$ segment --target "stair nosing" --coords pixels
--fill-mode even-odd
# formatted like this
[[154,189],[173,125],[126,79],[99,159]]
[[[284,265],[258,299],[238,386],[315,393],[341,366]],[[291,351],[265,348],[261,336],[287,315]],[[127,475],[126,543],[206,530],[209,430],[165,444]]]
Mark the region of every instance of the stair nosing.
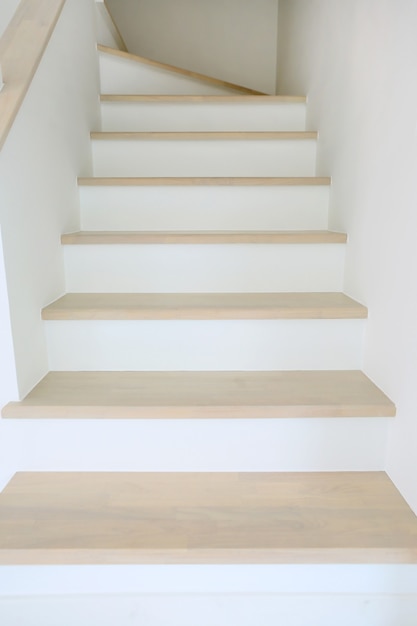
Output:
[[174,94],[100,94],[100,102],[135,102],[139,103],[143,102],[178,103],[190,103],[194,104],[215,103],[246,103],[269,104],[273,103],[290,104],[306,104],[307,100],[306,96],[270,95],[238,95],[196,95],[186,94],[182,95]]
[[215,141],[251,141],[255,140],[272,141],[304,141],[317,140],[318,133],[315,131],[190,131],[178,131],[174,132],[156,131],[137,132],[121,131],[95,131],[90,133],[90,137],[92,141],[113,141],[117,140],[130,141]]
[[329,186],[331,183],[331,177],[78,177],[78,186],[190,186]]
[[127,407],[123,405],[73,405],[64,407],[60,405],[37,406],[29,405],[20,406],[18,402],[9,402],[2,410],[2,419],[83,419],[104,420],[140,419],[160,420],[243,419],[247,420],[272,419],[351,419],[370,418],[374,419],[394,418],[396,414],[395,408],[382,403],[370,406],[365,404],[325,405],[282,405],[278,406],[252,405],[231,405],[205,406],[201,405],[177,406],[168,407],[164,405],[150,407],[146,406]]
[[311,231],[202,231],[197,232],[163,231],[81,231],[63,234],[60,241],[64,245],[112,245],[123,244],[127,245],[144,244],[195,244],[199,245],[220,244],[226,245],[241,244],[345,244],[347,240],[347,234],[338,232],[313,230]]

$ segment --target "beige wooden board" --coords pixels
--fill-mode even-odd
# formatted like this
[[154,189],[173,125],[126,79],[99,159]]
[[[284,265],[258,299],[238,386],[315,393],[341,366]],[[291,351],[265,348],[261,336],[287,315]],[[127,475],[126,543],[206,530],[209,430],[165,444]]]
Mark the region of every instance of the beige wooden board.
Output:
[[18,112],[59,17],[64,4],[66,0],[21,0],[15,13],[9,25],[0,40],[0,63],[3,76],[4,86],[0,94],[0,150],[4,143]]
[[176,95],[165,94],[167,95],[151,94],[102,94],[100,98],[102,102],[145,102],[168,103],[172,102],[179,103],[201,103],[205,104],[214,103],[246,103],[269,104],[273,103],[306,104],[306,96],[267,95],[192,95]]
[[313,131],[232,131],[184,132],[157,132],[91,132],[91,139],[100,141],[109,140],[140,140],[144,141],[161,140],[168,141],[172,140],[181,141],[200,141],[215,140],[219,141],[259,140],[317,140],[317,132]]
[[81,186],[329,186],[331,182],[330,177],[79,177],[77,183]]
[[389,417],[395,415],[395,405],[361,371],[301,371],[233,372],[227,371],[195,372],[107,372],[50,372],[28,395],[23,401],[10,403],[3,408],[3,417],[8,418],[127,418],[182,418],[186,419],[203,418],[278,418],[301,417]]
[[264,93],[254,90],[209,76],[181,68],[156,61],[143,57],[119,50],[114,49],[103,45],[98,45],[98,50],[103,53],[109,54],[133,61],[148,65],[159,69],[175,73],[204,82],[233,89],[247,94],[258,95],[265,95]]
[[176,231],[81,231],[62,235],[61,240],[62,244],[69,245],[114,244],[239,244],[243,243],[264,244],[336,244],[345,243],[347,239],[346,234],[328,231],[315,231],[193,231],[182,232]]
[[367,318],[367,308],[341,293],[186,293],[182,294],[168,293],[152,293],[148,294],[138,293],[68,293],[42,310],[43,320],[99,320],[196,319],[338,319]]
[[340,473],[23,473],[16,474],[0,496],[0,563],[98,563],[417,563],[417,519],[384,473]]

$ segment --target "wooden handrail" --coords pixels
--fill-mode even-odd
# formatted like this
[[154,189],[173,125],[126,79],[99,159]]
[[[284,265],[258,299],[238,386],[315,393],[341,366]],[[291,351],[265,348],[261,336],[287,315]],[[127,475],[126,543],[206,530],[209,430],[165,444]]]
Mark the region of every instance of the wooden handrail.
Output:
[[0,150],[7,137],[44,52],[63,8],[66,0],[21,0],[19,5],[9,25],[0,40],[0,63],[3,75],[4,86],[0,94]]

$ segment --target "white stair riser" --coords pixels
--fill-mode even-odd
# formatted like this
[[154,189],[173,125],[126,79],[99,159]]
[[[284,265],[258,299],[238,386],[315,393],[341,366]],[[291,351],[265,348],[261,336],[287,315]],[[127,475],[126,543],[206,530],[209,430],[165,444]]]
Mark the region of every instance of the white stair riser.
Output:
[[[157,601],[164,594],[184,598],[188,594],[196,595],[215,594],[236,596],[241,599],[248,594],[291,594],[298,603],[298,594],[346,594],[349,600],[355,594],[392,594],[408,597],[412,595],[417,601],[417,564],[289,564],[193,564],[83,565],[51,565],[47,567],[43,565],[0,566],[0,587],[3,595],[23,601],[22,596],[37,596],[50,593],[67,595],[84,594],[119,594],[124,597],[134,594],[152,595]],[[382,624],[386,626],[386,611],[381,611]],[[56,614],[51,623],[56,624]],[[365,626],[370,626],[370,622],[364,622]],[[347,622],[347,626],[352,626],[352,622]]]
[[94,176],[139,177],[165,176],[170,177],[183,176],[206,177],[285,176],[314,176],[315,172],[316,144],[315,140],[189,140],[140,140],[92,140]]
[[66,268],[67,291],[72,292],[210,292],[339,291],[342,287],[345,246],[340,244],[296,244],[292,245],[258,244],[212,245],[92,245],[66,246],[64,252]]
[[46,321],[46,333],[50,370],[88,371],[119,370],[125,371],[206,370],[298,370],[361,369],[364,320],[171,320],[163,321],[143,320],[135,321],[117,320],[69,321]]
[[[257,419],[254,413],[254,419],[166,420],[151,419],[133,420],[110,419],[102,420],[54,420],[7,420],[3,429],[8,445],[15,453],[13,471],[252,471],[379,471],[384,469],[384,452],[389,419],[371,418],[321,418]],[[25,450],[24,461],[19,454],[21,449]]]
[[329,187],[323,186],[242,187],[237,186],[213,187],[160,187],[156,186],[118,187],[80,186],[81,215],[81,227],[86,230],[205,230],[241,230],[249,229],[268,230],[326,229],[328,222],[328,209]]
[[102,131],[164,131],[168,132],[191,131],[299,131],[305,130],[306,108],[305,103],[266,103],[258,104],[253,102],[243,103],[235,103],[231,102],[223,103],[130,102],[112,102],[108,101],[101,104]]
[[100,52],[100,67],[101,93],[114,94],[142,94],[213,95],[227,95],[241,93],[237,90],[212,84],[156,67],[140,63],[135,61],[106,54]]
[[[414,626],[417,609],[417,595],[376,594],[358,593],[354,594],[338,593],[257,593],[203,593],[161,594],[157,593],[119,594],[88,595],[83,592],[76,595],[24,597],[0,599],[0,616],[3,624],[11,625],[37,626],[41,624],[59,626],[88,626],[92,624],[103,626],[138,626],[142,624],[149,626],[196,626],[217,626],[221,624],[238,624],[242,626],[275,626],[280,623],[289,626],[304,626],[308,625],[333,626],[337,622],[338,626],[387,626],[394,623],[403,626]],[[395,621],[387,622],[386,615],[395,615]],[[309,620],[311,615],[321,617],[319,622]],[[76,570],[84,578],[81,567],[70,566]]]

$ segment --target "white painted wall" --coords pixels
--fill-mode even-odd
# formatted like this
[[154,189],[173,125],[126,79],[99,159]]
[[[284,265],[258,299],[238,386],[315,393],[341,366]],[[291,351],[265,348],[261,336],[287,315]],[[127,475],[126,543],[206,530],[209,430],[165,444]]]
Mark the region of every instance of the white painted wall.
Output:
[[10,21],[20,2],[20,0],[1,0],[0,7],[0,37],[1,37]]
[[[85,0],[67,0],[57,26],[9,135],[0,153],[0,220],[10,312],[19,395],[24,396],[48,370],[44,331],[40,317],[40,308],[65,291],[63,256],[60,244],[60,233],[76,228],[79,222],[78,192],[76,182],[77,174],[88,175],[91,171],[91,158],[89,140],[89,128],[98,125],[98,65],[95,47],[94,14],[94,2]],[[16,398],[17,391],[12,387],[2,391],[0,399],[2,403]],[[8,363],[1,364],[10,371],[14,370],[13,358],[9,354]],[[6,310],[6,300],[0,295],[2,310]]]
[[117,49],[124,49],[123,41],[121,39],[114,22],[108,10],[107,5],[103,0],[95,0],[96,8],[96,23],[97,43],[106,46]]
[[17,398],[17,381],[15,369],[13,343],[11,330],[11,326],[8,294],[4,264],[2,240],[0,227],[0,406],[2,406],[11,398]]
[[349,232],[345,281],[346,292],[367,304],[370,311],[365,356],[365,371],[397,403],[398,415],[391,428],[386,466],[388,472],[413,508],[417,511],[417,250],[415,239],[417,228],[417,127],[417,2],[411,0],[280,0],[279,92],[308,93],[308,128],[319,128],[318,174],[332,174],[331,226]]
[[278,8],[278,0],[156,0],[106,0],[130,52],[225,80],[270,93],[275,93]]

